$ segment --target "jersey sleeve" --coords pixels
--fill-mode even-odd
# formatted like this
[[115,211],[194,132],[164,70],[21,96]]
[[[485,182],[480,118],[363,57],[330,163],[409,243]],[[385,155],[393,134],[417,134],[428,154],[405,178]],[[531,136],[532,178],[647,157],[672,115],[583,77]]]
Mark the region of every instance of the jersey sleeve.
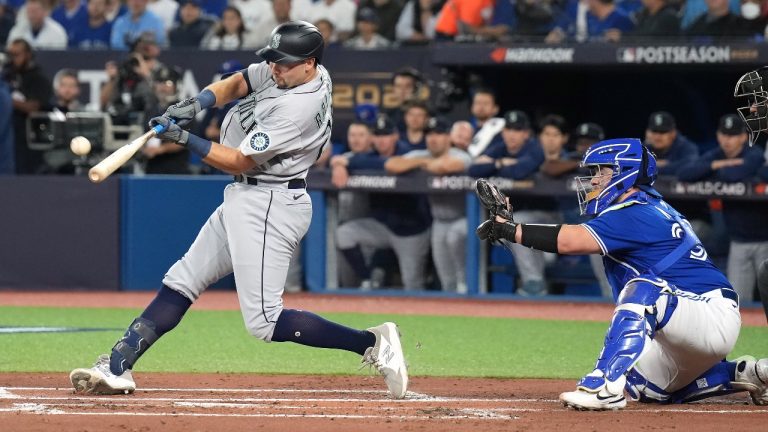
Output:
[[412,150],[402,156],[405,158],[411,159],[414,158],[421,158],[430,157],[430,154],[428,150]]
[[285,157],[289,157],[293,150],[299,150],[302,146],[300,129],[294,122],[287,118],[278,116],[271,116],[261,123],[240,142],[239,149],[243,155],[250,157],[260,165],[270,161],[278,155]]
[[582,225],[595,239],[600,246],[602,255],[607,255],[630,249],[637,248],[639,244],[643,244],[642,237],[643,235],[636,225],[637,220],[632,217],[631,211],[628,207],[627,209],[608,211]]
[[262,62],[255,64],[250,64],[247,69],[246,77],[248,81],[249,87],[250,89],[254,90],[258,88],[267,81],[272,79],[270,70],[267,62]]

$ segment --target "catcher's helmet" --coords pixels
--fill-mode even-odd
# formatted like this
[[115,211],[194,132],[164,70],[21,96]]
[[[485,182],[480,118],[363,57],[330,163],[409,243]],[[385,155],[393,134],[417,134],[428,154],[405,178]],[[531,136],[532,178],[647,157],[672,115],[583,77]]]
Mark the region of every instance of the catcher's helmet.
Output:
[[[581,214],[593,215],[598,214],[607,208],[626,191],[635,186],[653,195],[662,196],[651,187],[657,176],[656,160],[652,153],[643,145],[639,139],[631,138],[605,140],[594,144],[587,150],[580,166],[590,169],[590,176],[579,176],[575,178]],[[607,182],[600,182],[598,187],[592,184],[593,178],[600,175],[600,168],[606,166],[611,167],[613,171],[610,178]]]
[[761,68],[744,74],[737,82],[734,92],[736,98],[746,98],[746,105],[736,109],[746,124],[750,132],[750,145],[755,141],[761,132],[768,131],[768,89],[765,80],[768,79],[768,67]]
[[318,64],[321,60],[324,46],[324,41],[322,36],[318,29],[313,25],[304,21],[290,21],[276,27],[272,32],[267,46],[257,51],[256,54],[265,59],[266,61],[276,63],[296,63],[311,58],[315,58]]

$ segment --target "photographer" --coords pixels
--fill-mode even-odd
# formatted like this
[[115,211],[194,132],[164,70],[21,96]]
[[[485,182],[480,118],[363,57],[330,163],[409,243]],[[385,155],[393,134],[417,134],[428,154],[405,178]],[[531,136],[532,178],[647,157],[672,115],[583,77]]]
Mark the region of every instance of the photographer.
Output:
[[[184,147],[172,141],[164,141],[158,138],[152,138],[142,149],[142,153],[147,159],[145,167],[146,174],[189,174],[189,151]],[[154,76],[153,89],[158,98],[158,104],[148,108],[145,117],[150,118],[161,115],[165,112],[168,107],[179,101],[178,88],[181,82],[182,72],[177,68],[163,68]]]
[[147,110],[154,109],[158,103],[158,99],[153,89],[153,83],[157,80],[156,77],[167,72],[167,67],[158,60],[160,49],[155,38],[152,33],[143,33],[133,42],[131,51],[127,60],[120,65],[108,64],[106,68],[110,80],[102,87],[101,101],[104,108],[112,116],[114,124],[143,124],[143,119],[139,117],[144,115]]

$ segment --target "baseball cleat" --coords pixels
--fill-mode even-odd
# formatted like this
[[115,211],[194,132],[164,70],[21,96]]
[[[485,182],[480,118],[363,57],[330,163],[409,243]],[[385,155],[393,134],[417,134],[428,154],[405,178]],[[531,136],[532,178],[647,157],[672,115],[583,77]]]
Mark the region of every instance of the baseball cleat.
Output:
[[734,388],[748,391],[754,404],[763,406],[768,404],[768,358],[757,360],[750,356],[744,356],[735,360],[737,364],[736,368],[735,381],[733,384]]
[[367,329],[369,331],[374,334],[376,338],[376,342],[374,346],[367,349],[362,358],[362,363],[374,366],[384,377],[389,392],[392,397],[396,399],[402,399],[405,395],[407,391],[408,381],[408,374],[403,352],[401,345],[399,332],[397,327],[394,323],[388,322],[381,325]]
[[70,380],[74,387],[76,393],[81,393],[105,395],[127,394],[134,393],[136,386],[130,370],[126,370],[122,375],[118,376],[114,375],[110,369],[110,356],[106,354],[102,354],[98,359],[92,368],[87,369],[83,368],[74,369],[70,374]]
[[567,407],[582,411],[588,410],[592,411],[615,410],[623,409],[626,405],[626,399],[623,393],[617,394],[611,394],[604,388],[597,392],[591,392],[581,389],[560,394],[559,398],[563,403]]

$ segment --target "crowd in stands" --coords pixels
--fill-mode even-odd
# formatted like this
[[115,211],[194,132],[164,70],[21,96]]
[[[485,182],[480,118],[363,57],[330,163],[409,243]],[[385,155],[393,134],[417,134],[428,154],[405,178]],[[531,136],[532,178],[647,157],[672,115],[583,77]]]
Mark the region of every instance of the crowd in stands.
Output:
[[309,21],[321,28],[328,44],[341,44],[359,49],[385,48],[394,44],[423,43],[433,40],[479,41],[500,40],[520,40],[552,43],[657,39],[730,37],[764,40],[768,20],[768,2],[763,0],[363,0],[35,0],[0,0],[0,44],[5,45],[17,39],[24,39],[34,48],[57,49],[69,48],[126,50],[141,33],[152,33],[160,46],[227,50],[250,49],[265,45],[271,30],[277,24],[294,19]]
[[[127,49],[126,61],[106,64],[107,81],[100,90],[100,111],[107,112],[115,124],[141,124],[178,100],[181,71],[158,60],[164,46],[197,47],[219,50],[254,48],[267,44],[270,30],[280,22],[301,17],[316,23],[328,41],[362,49],[385,47],[397,41],[421,42],[433,39],[467,40],[531,36],[550,43],[593,40],[615,41],[648,36],[764,36],[768,1],[644,1],[470,0],[409,0],[361,0],[358,5],[350,0],[237,0],[227,1],[203,0],[127,0],[124,5],[115,0],[63,0],[58,6],[47,0],[0,0],[0,39],[6,47],[0,91],[0,113],[13,113],[0,116],[0,174],[63,172],[40,153],[29,150],[26,123],[30,114],[44,110],[62,114],[83,110],[76,70],[59,70],[51,83],[34,60],[39,48],[66,47]],[[427,84],[415,69],[406,68],[394,74],[392,85],[396,106],[384,110],[374,106],[359,106],[357,120],[348,125],[346,142],[338,142],[317,162],[317,168],[329,170],[332,183],[339,188],[340,224],[336,238],[341,258],[341,285],[370,289],[395,283],[414,290],[436,287],[451,292],[465,293],[465,244],[468,232],[462,195],[430,195],[370,194],[343,190],[350,176],[362,170],[378,170],[391,176],[421,171],[436,175],[463,175],[523,180],[571,178],[579,172],[579,160],[589,145],[606,137],[600,124],[591,122],[573,125],[556,112],[533,118],[523,106],[502,113],[493,89],[476,87],[471,90],[470,110],[449,121],[435,114],[419,89]],[[748,134],[739,115],[723,115],[717,127],[718,148],[703,153],[677,129],[674,114],[662,110],[649,114],[644,140],[657,156],[660,175],[687,181],[768,181],[768,167],[762,145],[748,146]],[[761,222],[763,202],[725,201],[721,202],[692,201],[673,203],[687,216],[704,243],[716,253],[723,229],[731,245],[726,252],[729,277],[744,300],[751,300],[757,265],[768,257],[768,228]],[[519,222],[578,223],[580,218],[575,196],[515,202],[515,217]],[[512,250],[519,277],[518,293],[534,296],[552,292],[545,276],[546,266],[557,257],[518,246]],[[156,140],[142,150],[145,173],[192,173],[189,153],[181,146]],[[197,134],[217,141],[222,120],[229,107],[209,110],[194,126]],[[590,263],[605,293],[609,291],[597,256]],[[220,77],[245,67],[234,60],[220,66]],[[714,212],[721,211],[726,223],[718,225]],[[393,257],[376,251],[392,249]]]

